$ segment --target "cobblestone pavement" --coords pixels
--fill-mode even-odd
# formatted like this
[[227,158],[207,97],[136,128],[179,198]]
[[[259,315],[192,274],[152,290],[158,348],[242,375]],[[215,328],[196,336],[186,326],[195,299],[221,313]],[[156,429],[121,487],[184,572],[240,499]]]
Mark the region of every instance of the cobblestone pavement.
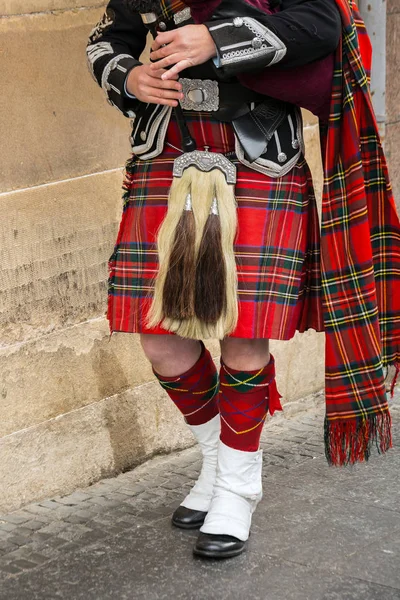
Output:
[[343,469],[328,468],[323,453],[323,407],[288,418],[281,415],[273,418],[265,427],[262,445],[264,449],[264,497],[256,512],[247,552],[239,557],[221,562],[196,559],[190,553],[197,534],[171,528],[170,515],[197,476],[200,460],[197,448],[154,459],[130,472],[103,481],[65,497],[52,498],[0,517],[0,600],[79,600],[194,599],[311,600],[400,600],[400,393],[392,408],[394,422],[395,448],[385,457],[373,457],[369,464]]

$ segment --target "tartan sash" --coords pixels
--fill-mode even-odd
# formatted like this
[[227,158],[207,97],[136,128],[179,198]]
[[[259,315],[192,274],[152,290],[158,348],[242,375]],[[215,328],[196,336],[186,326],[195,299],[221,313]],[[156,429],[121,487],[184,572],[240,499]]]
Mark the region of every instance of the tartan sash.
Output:
[[373,109],[369,86],[369,75],[371,63],[371,47],[363,22],[352,0],[336,0],[342,18],[343,34],[336,55],[329,123],[321,137],[324,160],[324,183],[321,232],[321,271],[324,321],[326,336],[326,397],[325,446],[328,463],[336,465],[350,464],[368,459],[373,444],[382,454],[392,446],[391,421],[386,395],[383,367],[393,364],[400,368],[400,227]]

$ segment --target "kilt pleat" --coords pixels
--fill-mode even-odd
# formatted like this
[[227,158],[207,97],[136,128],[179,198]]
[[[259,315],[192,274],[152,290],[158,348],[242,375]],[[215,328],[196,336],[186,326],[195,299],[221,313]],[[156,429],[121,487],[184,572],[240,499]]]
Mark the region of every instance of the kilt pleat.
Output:
[[[297,332],[309,329],[323,330],[321,298],[319,224],[311,174],[303,157],[291,172],[281,178],[271,178],[254,171],[234,161],[238,169],[236,192],[238,207],[238,231],[234,247],[238,274],[239,321],[233,337],[288,340]],[[157,233],[166,213],[174,159],[181,154],[179,149],[180,139],[176,124],[173,119],[168,128],[165,148],[160,156],[149,161],[140,161],[134,155],[127,163],[124,184],[124,207],[116,244],[109,263],[108,317],[111,331],[162,334],[169,333],[160,327],[149,330],[145,324],[152,296],[154,281],[158,268],[158,260],[156,243]],[[213,151],[227,153],[234,150],[233,126],[212,120],[207,113],[187,113],[189,125],[200,150],[206,145]]]

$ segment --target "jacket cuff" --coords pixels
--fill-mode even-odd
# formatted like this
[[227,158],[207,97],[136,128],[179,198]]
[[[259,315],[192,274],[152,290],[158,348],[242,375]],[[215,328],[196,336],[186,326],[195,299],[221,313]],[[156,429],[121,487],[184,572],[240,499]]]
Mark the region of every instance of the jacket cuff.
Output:
[[214,41],[217,48],[218,59],[216,63],[217,68],[223,69],[226,75],[233,76],[248,71],[260,69],[277,64],[283,59],[287,51],[285,44],[272,31],[255,19],[250,17],[236,17],[231,19],[217,20],[205,23]]
[[125,82],[130,70],[135,67],[142,64],[130,55],[121,54],[112,58],[105,67],[102,75],[101,86],[106,94],[108,103],[113,106],[117,107],[126,117],[135,118],[135,114],[139,104],[138,100],[126,94]]
[[123,89],[123,93],[124,97],[130,99],[134,100],[138,100],[136,96],[135,95],[128,92],[127,83],[128,85],[128,77],[133,68],[135,68],[135,66],[130,69],[127,72],[125,76],[124,84]]

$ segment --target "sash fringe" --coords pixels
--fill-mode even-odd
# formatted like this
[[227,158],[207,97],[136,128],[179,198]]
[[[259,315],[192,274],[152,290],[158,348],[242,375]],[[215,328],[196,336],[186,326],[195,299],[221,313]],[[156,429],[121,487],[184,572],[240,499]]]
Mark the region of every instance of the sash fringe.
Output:
[[379,454],[384,454],[392,447],[391,418],[389,411],[387,411],[371,415],[365,418],[357,418],[344,421],[342,420],[330,421],[326,416],[325,421],[325,453],[328,463],[333,466],[337,466],[352,465],[358,462],[368,461],[372,450],[372,446],[376,446]]

